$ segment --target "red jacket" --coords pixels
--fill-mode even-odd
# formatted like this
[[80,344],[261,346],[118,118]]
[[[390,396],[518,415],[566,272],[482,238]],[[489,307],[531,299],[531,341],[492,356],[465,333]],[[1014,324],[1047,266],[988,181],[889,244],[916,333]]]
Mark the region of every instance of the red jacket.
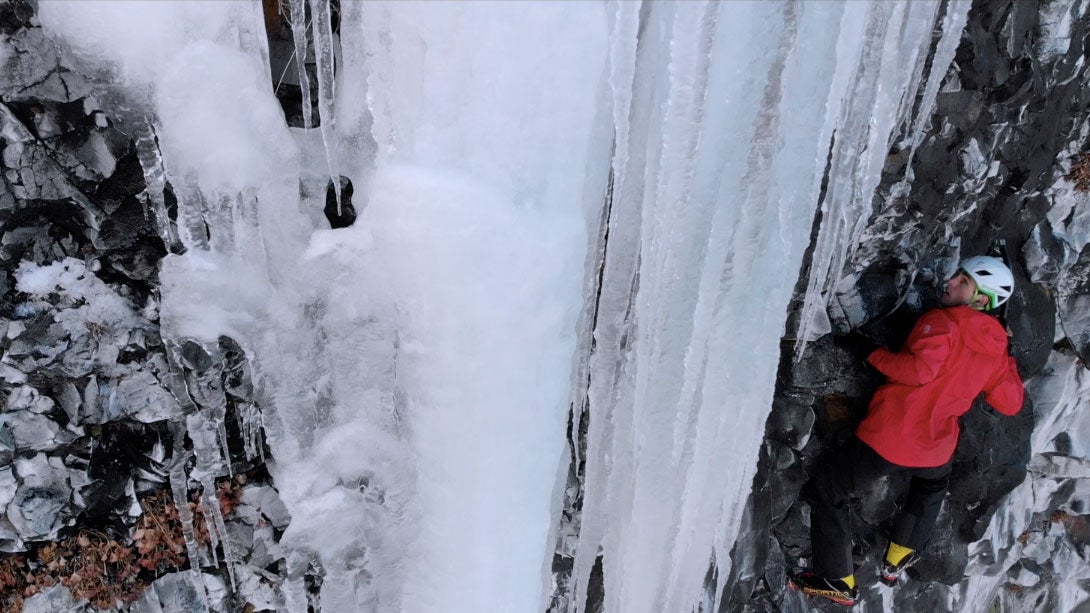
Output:
[[919,319],[901,351],[896,353],[881,347],[869,355],[868,361],[887,377],[887,382],[878,389],[870,404],[868,414],[857,429],[857,436],[888,461],[905,467],[933,467],[943,465],[952,457],[958,441],[959,429],[958,418],[969,410],[976,397],[984,391],[987,403],[1002,413],[1012,415],[1019,411],[1023,402],[1023,386],[1013,359],[1007,353],[1007,336],[1002,326],[992,317],[964,306],[930,310]]

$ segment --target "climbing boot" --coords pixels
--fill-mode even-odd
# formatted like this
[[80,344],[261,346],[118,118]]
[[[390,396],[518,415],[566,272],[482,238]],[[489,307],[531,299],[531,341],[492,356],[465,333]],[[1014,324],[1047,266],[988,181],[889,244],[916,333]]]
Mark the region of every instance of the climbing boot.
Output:
[[858,588],[850,586],[842,579],[828,579],[816,576],[811,572],[803,571],[791,576],[789,586],[793,589],[808,595],[827,599],[839,605],[853,606],[858,598]]
[[918,552],[913,551],[901,559],[900,563],[892,564],[887,560],[883,560],[880,571],[880,580],[885,584],[891,586],[895,586],[899,578],[903,575],[905,570],[915,564],[921,558]]

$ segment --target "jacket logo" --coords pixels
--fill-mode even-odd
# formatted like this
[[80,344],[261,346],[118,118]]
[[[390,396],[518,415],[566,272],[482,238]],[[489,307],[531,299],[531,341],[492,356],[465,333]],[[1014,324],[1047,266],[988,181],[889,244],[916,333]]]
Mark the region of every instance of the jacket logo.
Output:
[[931,332],[931,326],[929,325],[925,325],[922,330],[923,334],[927,334]]

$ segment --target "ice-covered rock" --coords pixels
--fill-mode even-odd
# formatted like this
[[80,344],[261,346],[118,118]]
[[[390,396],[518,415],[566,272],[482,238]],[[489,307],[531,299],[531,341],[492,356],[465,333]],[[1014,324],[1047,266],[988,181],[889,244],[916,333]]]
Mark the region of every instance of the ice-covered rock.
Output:
[[14,500],[18,487],[18,483],[14,474],[11,466],[4,466],[0,471],[0,515],[5,513],[9,504]]
[[22,613],[56,613],[62,611],[69,613],[81,613],[96,610],[90,606],[86,600],[77,600],[72,593],[66,586],[58,584],[44,589],[24,601]]
[[[251,507],[273,526],[278,529],[282,529],[287,526],[291,519],[290,515],[279,495],[273,488],[266,485],[252,485],[244,487],[242,501],[246,505]],[[256,516],[253,523],[258,524]]]
[[179,572],[166,575],[156,580],[141,599],[131,609],[132,613],[193,613],[198,612],[221,613],[226,611],[226,600],[228,595],[222,580],[216,576],[205,573]]
[[49,397],[42,394],[33,386],[25,385],[17,385],[8,391],[7,403],[4,409],[7,412],[24,411],[29,411],[33,413],[46,413],[53,409],[55,405],[53,400]]
[[62,67],[54,44],[47,39],[41,28],[20,28],[4,37],[5,54],[0,55],[0,69],[5,76],[0,85],[0,98],[7,100],[38,100],[64,102],[80,99],[90,93],[90,86],[84,77]]
[[51,451],[59,445],[57,438],[61,428],[53,421],[45,416],[29,412],[0,413],[0,429],[6,429],[10,435],[16,451]]
[[6,515],[22,541],[56,539],[58,530],[72,523],[76,509],[75,491],[88,483],[86,473],[66,467],[61,459],[40,453],[28,458],[18,458],[13,462],[14,474],[20,483],[9,506]]

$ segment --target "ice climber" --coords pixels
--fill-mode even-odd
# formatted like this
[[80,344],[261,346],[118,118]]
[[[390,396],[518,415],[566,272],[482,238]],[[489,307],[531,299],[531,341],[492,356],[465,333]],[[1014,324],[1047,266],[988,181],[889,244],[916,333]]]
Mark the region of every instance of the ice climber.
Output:
[[882,581],[891,585],[918,559],[921,548],[928,542],[949,484],[951,461],[959,438],[959,417],[970,409],[975,398],[983,391],[987,403],[1007,416],[1019,412],[1023,402],[1023,385],[1012,357],[1008,354],[1008,337],[1002,325],[989,314],[1010,297],[1013,289],[1013,274],[999,259],[983,256],[965,258],[956,274],[946,282],[940,308],[928,311],[919,319],[899,353],[881,347],[869,354],[867,361],[888,378],[872,397],[866,418],[859,424],[854,437],[828,458],[803,491],[811,509],[812,571],[800,572],[791,578],[794,589],[844,605],[853,605],[859,596],[854,577],[848,503],[851,495],[884,475],[911,476],[908,495],[895,522],[880,573]]

